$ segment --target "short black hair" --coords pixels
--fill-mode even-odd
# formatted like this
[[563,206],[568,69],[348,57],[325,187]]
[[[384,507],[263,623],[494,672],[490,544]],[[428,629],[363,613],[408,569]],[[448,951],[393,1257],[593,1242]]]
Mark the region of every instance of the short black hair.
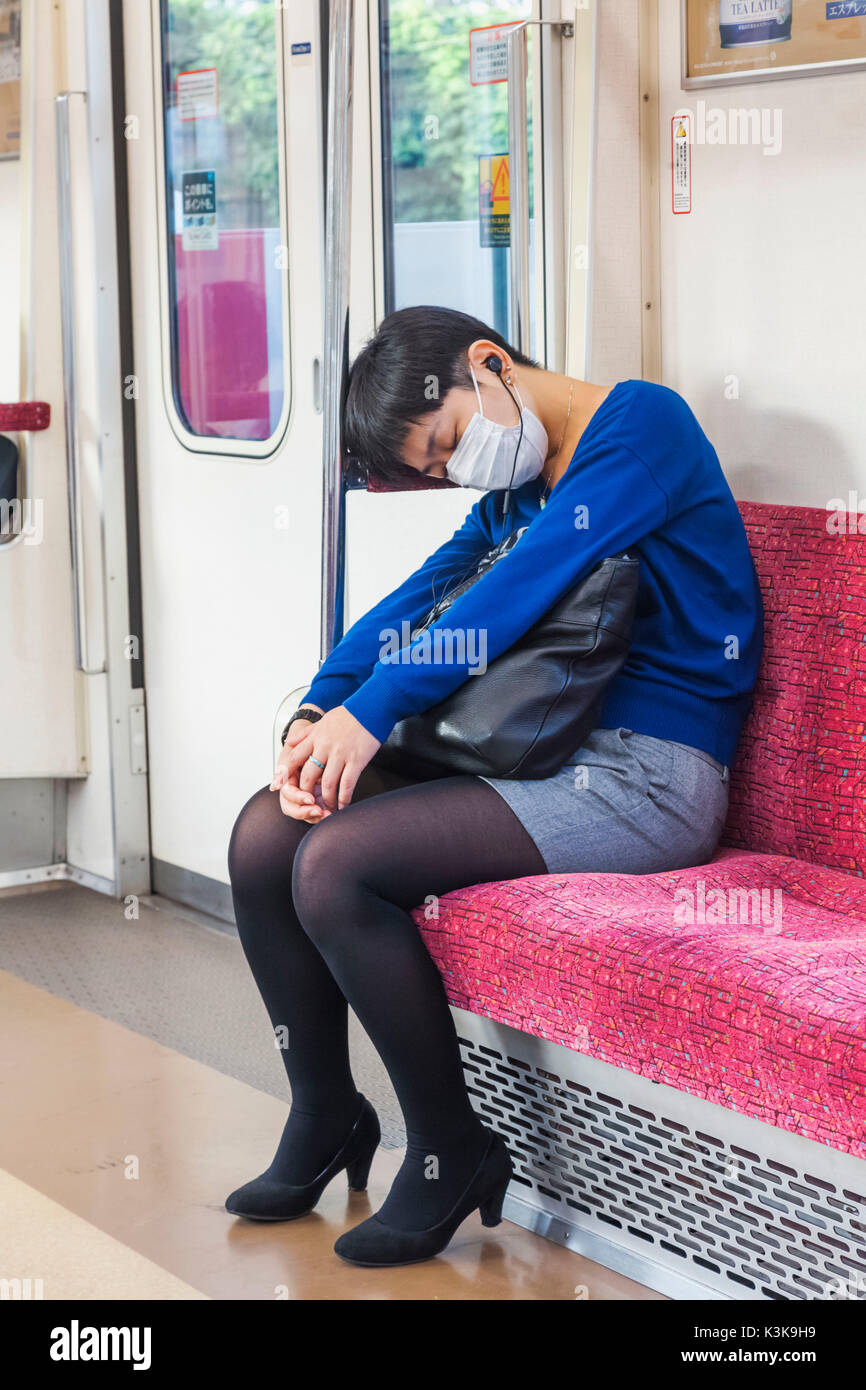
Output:
[[356,358],[350,370],[344,406],[342,441],[352,469],[387,482],[396,482],[414,473],[401,459],[401,449],[411,424],[440,408],[447,393],[454,387],[473,387],[466,354],[471,343],[485,338],[502,347],[517,364],[535,367],[539,364],[510,345],[496,330],[471,315],[443,307],[422,305],[400,309],[387,316]]

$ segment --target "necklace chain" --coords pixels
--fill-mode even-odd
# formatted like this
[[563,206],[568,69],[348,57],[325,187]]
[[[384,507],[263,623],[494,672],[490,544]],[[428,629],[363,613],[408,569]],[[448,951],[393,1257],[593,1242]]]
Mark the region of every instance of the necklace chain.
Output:
[[[574,384],[572,380],[569,396],[568,410],[566,418],[554,458],[558,456],[563,444],[571,412]],[[550,481],[548,478],[540,500],[540,505],[544,506],[550,486]]]

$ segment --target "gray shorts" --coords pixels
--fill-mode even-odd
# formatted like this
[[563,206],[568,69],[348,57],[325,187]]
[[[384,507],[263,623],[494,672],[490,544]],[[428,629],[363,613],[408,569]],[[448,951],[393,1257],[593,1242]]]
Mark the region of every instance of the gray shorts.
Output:
[[707,863],[716,849],[727,815],[729,770],[704,752],[684,744],[619,729],[596,729],[560,771],[547,779],[527,780],[483,777],[511,806],[543,856],[549,873],[610,872],[645,874]]

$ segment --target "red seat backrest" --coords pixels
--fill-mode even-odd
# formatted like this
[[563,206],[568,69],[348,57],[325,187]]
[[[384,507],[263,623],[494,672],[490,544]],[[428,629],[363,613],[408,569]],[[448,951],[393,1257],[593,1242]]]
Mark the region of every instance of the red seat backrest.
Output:
[[860,513],[743,502],[739,504],[762,589],[765,611],[765,646],[752,709],[743,731],[731,775],[729,814],[721,845],[792,856],[859,875],[866,864],[866,535],[857,531]]

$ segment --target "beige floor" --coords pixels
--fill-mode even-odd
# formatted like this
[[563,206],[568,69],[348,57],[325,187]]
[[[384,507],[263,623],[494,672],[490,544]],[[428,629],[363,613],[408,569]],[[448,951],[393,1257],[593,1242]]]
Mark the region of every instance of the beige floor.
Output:
[[332,1253],[335,1237],[379,1207],[402,1158],[398,1151],[378,1151],[367,1194],[348,1194],[343,1174],[328,1187],[314,1213],[293,1223],[252,1223],[227,1215],[222,1202],[229,1191],[262,1170],[271,1159],[285,1119],[285,1103],[6,973],[0,971],[0,1198],[4,1231],[0,1280],[31,1279],[44,1298],[100,1299],[575,1300],[575,1290],[584,1285],[591,1300],[661,1299],[657,1294],[506,1221],[492,1229],[482,1228],[477,1212],[464,1223],[442,1256],[420,1265],[377,1271],[348,1266]]

